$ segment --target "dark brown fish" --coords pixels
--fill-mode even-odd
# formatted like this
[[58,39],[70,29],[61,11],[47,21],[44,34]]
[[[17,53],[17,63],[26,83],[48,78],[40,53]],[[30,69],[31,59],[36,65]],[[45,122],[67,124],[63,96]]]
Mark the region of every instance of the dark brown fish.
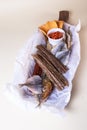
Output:
[[51,94],[53,89],[53,85],[51,81],[48,79],[44,79],[43,82],[43,88],[41,96],[40,94],[38,98],[39,99],[39,103],[38,106],[42,105],[40,104],[46,101],[49,97]]

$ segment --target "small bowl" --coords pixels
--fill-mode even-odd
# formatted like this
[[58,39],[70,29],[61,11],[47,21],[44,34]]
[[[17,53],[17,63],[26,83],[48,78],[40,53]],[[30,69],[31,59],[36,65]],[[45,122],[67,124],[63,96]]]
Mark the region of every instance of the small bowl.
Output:
[[52,45],[54,46],[61,42],[62,42],[65,37],[65,31],[62,29],[58,28],[55,28],[51,29],[47,32],[48,42]]

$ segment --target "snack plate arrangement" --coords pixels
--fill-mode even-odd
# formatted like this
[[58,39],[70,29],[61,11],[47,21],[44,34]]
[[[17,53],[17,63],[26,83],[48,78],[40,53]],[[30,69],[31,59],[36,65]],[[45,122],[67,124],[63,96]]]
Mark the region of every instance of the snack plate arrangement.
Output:
[[19,52],[19,53],[16,59],[14,74],[13,82],[11,83],[6,84],[5,90],[5,94],[13,100],[18,104],[20,104],[23,106],[27,106],[28,109],[38,109],[38,108],[47,110],[48,111],[52,111],[54,112],[58,110],[63,109],[66,107],[70,100],[72,88],[72,81],[80,61],[80,45],[79,36],[78,32],[79,32],[81,27],[80,22],[75,26],[67,23],[69,12],[67,11],[60,11],[59,16],[59,20],[55,20],[46,22],[44,25],[41,25],[25,45]]

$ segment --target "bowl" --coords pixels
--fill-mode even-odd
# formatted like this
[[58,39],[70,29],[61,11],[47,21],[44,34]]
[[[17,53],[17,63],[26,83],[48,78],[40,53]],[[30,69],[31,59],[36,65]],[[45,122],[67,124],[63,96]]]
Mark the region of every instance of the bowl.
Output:
[[63,41],[63,40],[65,37],[65,31],[63,29],[59,28],[54,28],[52,29],[51,29],[47,32],[48,42],[52,45],[54,46],[58,44]]

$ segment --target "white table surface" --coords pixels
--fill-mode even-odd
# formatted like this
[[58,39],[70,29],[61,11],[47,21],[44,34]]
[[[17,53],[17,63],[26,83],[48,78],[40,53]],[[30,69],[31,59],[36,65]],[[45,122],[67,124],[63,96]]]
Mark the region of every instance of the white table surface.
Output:
[[[87,128],[87,7],[86,0],[72,0],[60,0],[62,1],[54,0],[30,0],[32,1],[26,0],[0,0],[0,130],[55,130],[86,130]],[[26,111],[22,109],[9,100],[3,95],[2,90],[3,87],[6,83],[11,81],[13,76],[14,66],[16,56],[19,50],[31,36],[35,31],[38,26],[44,23],[49,20],[58,19],[58,13],[60,10],[64,10],[65,9],[70,10],[71,14],[70,15],[70,20],[73,24],[77,23],[79,18],[80,18],[82,26],[82,28],[80,32],[81,50],[81,61],[73,81],[73,86],[72,95],[70,103],[65,110],[66,116],[62,118],[46,112],[34,112]]]

